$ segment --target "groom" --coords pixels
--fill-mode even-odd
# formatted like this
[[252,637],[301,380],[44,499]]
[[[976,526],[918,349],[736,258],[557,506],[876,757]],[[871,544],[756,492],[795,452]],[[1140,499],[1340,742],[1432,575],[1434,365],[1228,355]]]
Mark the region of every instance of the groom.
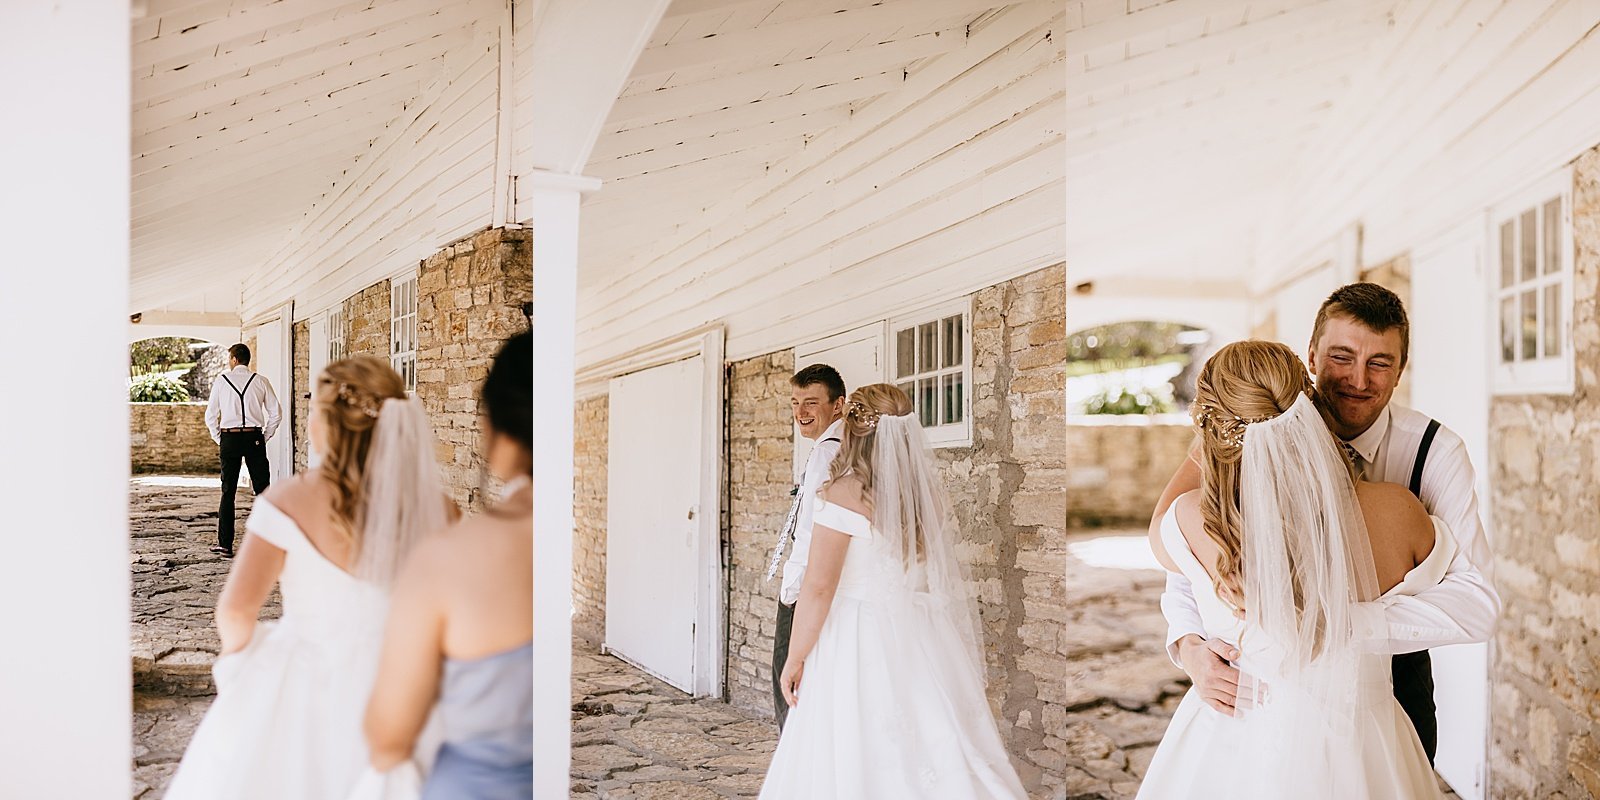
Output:
[[[1354,283],[1335,290],[1317,312],[1308,357],[1316,386],[1316,401],[1364,480],[1407,485],[1430,513],[1446,521],[1459,546],[1442,582],[1413,596],[1395,596],[1357,605],[1352,616],[1355,636],[1366,652],[1393,654],[1394,694],[1412,721],[1431,763],[1437,751],[1437,724],[1429,648],[1488,640],[1502,605],[1489,577],[1490,557],[1477,506],[1474,471],[1460,436],[1422,414],[1390,402],[1408,358],[1409,322],[1400,298],[1374,283]],[[1220,713],[1232,714],[1240,672],[1229,664],[1234,644],[1206,638],[1189,580],[1169,572],[1161,604],[1168,626],[1168,654],[1190,677],[1199,696]],[[1192,452],[1162,494],[1151,523],[1154,531],[1176,497],[1201,485],[1201,471]]]
[[[829,467],[841,446],[845,388],[842,378],[832,366],[816,363],[802,369],[791,377],[791,410],[801,435],[816,442],[798,483],[792,491],[793,501],[766,575],[769,582],[782,562],[782,580],[776,618],[772,664],[772,679],[775,715],[781,733],[789,710],[780,683],[781,671],[787,660],[795,604],[798,599],[806,566],[813,525],[816,492],[829,477]],[[782,560],[787,548],[788,560]]]

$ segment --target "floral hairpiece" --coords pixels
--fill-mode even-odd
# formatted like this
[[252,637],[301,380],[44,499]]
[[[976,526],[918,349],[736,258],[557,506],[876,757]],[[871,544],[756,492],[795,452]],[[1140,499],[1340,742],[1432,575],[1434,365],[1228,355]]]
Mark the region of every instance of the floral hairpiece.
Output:
[[1226,444],[1235,447],[1242,447],[1246,429],[1252,424],[1269,420],[1274,417],[1247,418],[1232,414],[1205,403],[1197,402],[1194,417],[1196,424],[1200,429],[1214,433]]
[[858,401],[849,401],[847,415],[858,419],[869,430],[874,430],[883,413],[870,408]]
[[380,415],[377,403],[370,397],[363,397],[347,383],[339,383],[338,397],[348,405],[360,411],[371,418],[376,418]]

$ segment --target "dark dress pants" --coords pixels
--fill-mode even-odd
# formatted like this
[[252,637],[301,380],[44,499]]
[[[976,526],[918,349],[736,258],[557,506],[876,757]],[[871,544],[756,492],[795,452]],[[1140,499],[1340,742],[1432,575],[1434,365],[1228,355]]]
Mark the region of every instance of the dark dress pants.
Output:
[[258,496],[268,488],[270,481],[264,434],[258,431],[220,433],[220,451],[222,492],[218,516],[218,544],[232,552],[235,535],[235,497],[242,462],[248,470],[254,492]]

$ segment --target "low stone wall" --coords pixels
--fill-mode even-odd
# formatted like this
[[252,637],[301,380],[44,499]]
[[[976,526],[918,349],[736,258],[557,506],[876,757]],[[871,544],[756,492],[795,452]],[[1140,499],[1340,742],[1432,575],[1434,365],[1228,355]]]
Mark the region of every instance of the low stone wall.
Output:
[[205,403],[130,403],[130,442],[131,470],[136,473],[217,473],[219,466],[217,446],[211,439],[204,421]]
[[1068,422],[1067,445],[1068,479],[1068,518],[1074,527],[1146,525],[1165,485],[1186,456],[1195,436],[1188,418],[1182,415],[1138,416],[1108,415],[1072,418]]

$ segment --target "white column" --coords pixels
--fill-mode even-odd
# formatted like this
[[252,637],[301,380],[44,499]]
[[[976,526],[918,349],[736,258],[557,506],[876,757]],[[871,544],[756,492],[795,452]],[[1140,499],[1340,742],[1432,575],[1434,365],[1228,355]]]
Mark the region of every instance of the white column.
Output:
[[536,171],[520,180],[530,182],[524,223],[531,225],[533,270],[534,416],[533,463],[534,497],[534,790],[534,797],[566,797],[569,787],[571,718],[570,714],[573,503],[573,444],[576,308],[580,192],[599,187],[596,179]]
[[8,122],[0,128],[0,221],[6,252],[0,279],[0,503],[5,556],[0,559],[0,788],[7,798],[127,798],[130,792],[129,560],[126,498],[129,469],[127,396],[129,185],[129,8],[127,0],[59,0],[5,3],[0,12],[0,104]]

